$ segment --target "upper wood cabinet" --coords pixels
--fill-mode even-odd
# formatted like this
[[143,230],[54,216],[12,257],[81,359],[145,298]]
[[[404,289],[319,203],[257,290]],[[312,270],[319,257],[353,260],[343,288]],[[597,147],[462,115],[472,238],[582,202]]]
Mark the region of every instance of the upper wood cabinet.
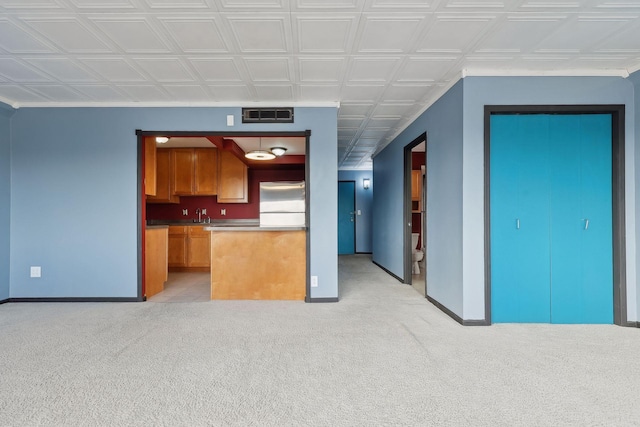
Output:
[[218,167],[218,176],[217,203],[248,203],[248,170],[247,165],[230,152],[221,150],[219,154]]
[[156,155],[156,196],[147,196],[147,203],[180,203],[180,198],[175,195],[173,188],[174,183],[173,177],[172,150],[168,149],[158,149]]
[[156,195],[156,152],[157,152],[155,139],[151,137],[146,137],[144,140],[144,159],[145,177],[144,181],[145,195]]
[[174,178],[173,182],[174,194],[179,195],[216,195],[218,187],[217,182],[217,164],[218,150],[213,148],[178,148],[172,150],[172,161],[174,172]]
[[196,148],[194,151],[194,194],[199,195],[217,195],[217,175],[218,167],[217,163],[218,149],[200,149]]
[[422,181],[422,175],[421,170],[412,170],[411,173],[412,173],[411,188],[412,200],[416,200],[416,201],[421,199]]

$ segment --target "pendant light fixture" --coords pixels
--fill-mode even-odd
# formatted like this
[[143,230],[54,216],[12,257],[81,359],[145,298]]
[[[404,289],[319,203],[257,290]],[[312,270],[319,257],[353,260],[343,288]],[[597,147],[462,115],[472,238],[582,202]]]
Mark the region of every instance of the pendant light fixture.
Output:
[[276,156],[272,152],[262,149],[262,139],[260,136],[259,143],[259,149],[250,151],[245,154],[246,158],[254,160],[273,160]]
[[284,155],[287,150],[286,148],[282,147],[273,147],[272,146],[271,151],[274,155],[279,157]]

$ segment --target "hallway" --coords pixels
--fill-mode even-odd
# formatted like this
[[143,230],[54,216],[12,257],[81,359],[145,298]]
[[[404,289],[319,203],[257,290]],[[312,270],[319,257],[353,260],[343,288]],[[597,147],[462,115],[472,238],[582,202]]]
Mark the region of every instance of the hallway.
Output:
[[0,359],[4,371],[0,379],[0,425],[24,426],[95,425],[234,425],[242,426],[465,425],[481,426],[548,425],[638,425],[640,409],[634,397],[640,395],[640,374],[636,366],[640,347],[639,329],[610,326],[500,324],[489,327],[462,327],[422,297],[412,286],[402,284],[371,263],[369,255],[339,257],[340,303],[310,304],[282,301],[219,301],[174,303],[13,303],[0,305]]

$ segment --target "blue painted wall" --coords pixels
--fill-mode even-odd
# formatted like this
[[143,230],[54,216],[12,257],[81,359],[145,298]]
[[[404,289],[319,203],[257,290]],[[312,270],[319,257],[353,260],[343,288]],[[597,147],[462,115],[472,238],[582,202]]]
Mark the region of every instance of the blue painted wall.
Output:
[[629,320],[636,320],[636,271],[637,267],[636,250],[636,188],[635,184],[636,168],[634,87],[631,81],[616,77],[466,77],[464,81],[464,116],[463,179],[463,249],[464,319],[484,319],[484,218],[483,214],[484,198],[484,134],[484,105],[571,104],[622,104],[626,105],[625,182],[627,245],[627,287]]
[[462,316],[462,164],[463,123],[462,119],[463,85],[461,80],[415,121],[382,151],[374,157],[374,179],[376,183],[373,205],[373,260],[399,277],[403,277],[403,185],[404,147],[423,133],[427,132],[427,247],[427,287],[428,295],[444,305],[458,315]]
[[10,244],[10,138],[10,118],[14,113],[14,109],[0,102],[0,301],[9,298]]
[[[296,131],[311,130],[310,147],[310,189],[311,197],[310,228],[311,274],[319,277],[319,287],[311,289],[313,298],[337,297],[337,108],[296,108],[295,124],[262,125],[241,123],[240,108],[22,108],[14,114],[12,128],[11,177],[11,297],[135,297],[137,292],[137,172],[136,129],[168,131]],[[29,266],[42,266],[42,279],[29,279]],[[227,128],[226,114],[234,114],[236,126]]]
[[[356,205],[355,209],[361,211],[361,215],[356,216],[356,238],[355,251],[358,253],[367,253],[372,252],[371,236],[372,228],[372,220],[373,184],[373,172],[370,170],[342,170],[338,172],[338,180],[343,181],[355,181],[355,189]],[[363,187],[363,179],[370,179],[370,188],[366,190]]]
[[640,302],[637,286],[636,272],[640,262],[636,254],[636,243],[640,237],[636,235],[636,201],[636,169],[640,167],[640,154],[635,151],[635,123],[639,123],[634,96],[634,84],[638,87],[640,79],[636,72],[632,79],[612,77],[468,77],[458,82],[442,97],[374,158],[374,178],[376,185],[373,207],[373,259],[396,275],[402,276],[403,269],[402,234],[403,148],[421,133],[427,131],[427,174],[428,181],[427,212],[427,294],[465,320],[485,319],[484,277],[484,105],[571,104],[622,104],[626,106],[625,177],[627,260],[627,308],[629,321],[637,321]]

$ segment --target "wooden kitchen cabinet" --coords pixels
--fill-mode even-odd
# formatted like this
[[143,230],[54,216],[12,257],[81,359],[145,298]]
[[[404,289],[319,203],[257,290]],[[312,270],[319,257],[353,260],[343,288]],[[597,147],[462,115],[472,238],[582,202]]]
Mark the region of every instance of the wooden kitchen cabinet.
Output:
[[145,195],[156,195],[156,153],[157,151],[155,139],[151,137],[146,137],[144,140],[144,168],[145,174],[144,183]]
[[147,196],[147,203],[180,203],[180,198],[174,194],[173,183],[173,177],[172,150],[168,149],[158,149],[156,155],[156,192],[155,196]]
[[204,230],[204,226],[169,226],[169,251],[168,258],[169,267],[175,271],[208,271],[210,264],[210,232]]
[[167,260],[168,249],[167,228],[158,227],[156,228],[147,228],[145,231],[145,296],[150,297],[164,290],[164,284],[168,278]]
[[210,267],[210,232],[204,230],[204,227],[195,226],[189,227],[188,252],[187,267]]
[[174,171],[173,186],[175,195],[216,195],[218,187],[217,182],[218,154],[215,148],[181,148],[172,150],[172,163]]
[[248,203],[248,170],[247,165],[230,152],[226,151],[219,152],[218,169],[218,178],[217,203]]
[[411,183],[412,207],[412,212],[420,212],[422,209],[422,189],[423,179],[421,170],[412,170]]
[[183,268],[187,266],[187,227],[183,226],[169,226],[168,237],[168,264],[169,268]]

